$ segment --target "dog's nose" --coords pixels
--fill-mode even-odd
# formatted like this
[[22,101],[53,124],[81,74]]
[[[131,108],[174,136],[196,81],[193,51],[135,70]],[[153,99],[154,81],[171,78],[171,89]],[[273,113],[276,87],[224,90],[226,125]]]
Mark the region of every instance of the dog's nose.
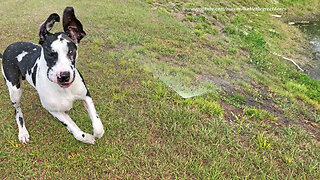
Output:
[[58,75],[58,81],[63,83],[64,82],[68,82],[70,79],[70,72],[61,72],[60,74],[60,78]]

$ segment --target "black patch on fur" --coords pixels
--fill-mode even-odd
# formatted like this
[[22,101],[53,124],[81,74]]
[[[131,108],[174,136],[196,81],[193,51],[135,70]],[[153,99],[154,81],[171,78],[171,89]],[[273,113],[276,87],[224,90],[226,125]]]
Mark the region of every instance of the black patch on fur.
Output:
[[72,136],[73,134],[73,132],[72,131],[68,129],[69,132]]
[[51,34],[46,37],[46,41],[44,41],[42,45],[44,53],[44,57],[47,64],[47,67],[50,69],[57,63],[58,59],[58,53],[53,51],[51,47],[51,44],[58,39],[58,36],[62,33],[54,33],[56,34]]
[[89,90],[87,88],[87,92],[86,96],[91,97]]
[[87,91],[86,96],[91,97],[90,93],[87,88]]
[[77,47],[73,42],[69,42],[67,43],[68,51],[67,57],[72,61],[72,64],[74,67],[76,60]]
[[35,87],[36,85],[36,78],[37,68],[37,64],[36,64],[33,70],[32,75],[32,80]]
[[[41,52],[41,47],[32,43],[24,42],[16,42],[18,43],[11,44],[5,51],[3,55],[3,67],[5,78],[7,81],[11,82],[13,86],[20,88],[20,78],[25,79],[26,74],[30,72],[31,69],[34,65],[37,60],[40,56]],[[18,61],[17,56],[24,52],[28,53],[24,55],[20,62]]]
[[82,137],[85,138],[85,134],[82,134]]
[[66,127],[67,127],[67,124],[66,124],[58,119],[57,117],[53,117],[57,120]]
[[78,71],[83,83],[84,83],[85,86],[87,91],[86,94],[86,96],[91,97],[90,93],[87,87],[83,77],[79,70]]
[[20,80],[16,86],[18,90],[20,87]]
[[23,126],[23,118],[21,117],[19,117],[19,121],[22,128]]
[[65,122],[60,121],[66,128],[67,126],[67,124],[63,123]]

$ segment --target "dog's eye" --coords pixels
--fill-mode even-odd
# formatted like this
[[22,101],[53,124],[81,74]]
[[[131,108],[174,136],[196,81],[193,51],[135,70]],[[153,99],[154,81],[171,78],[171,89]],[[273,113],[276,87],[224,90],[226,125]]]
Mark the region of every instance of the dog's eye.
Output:
[[55,52],[50,52],[50,54],[48,54],[52,57],[57,58],[58,56],[59,55]]

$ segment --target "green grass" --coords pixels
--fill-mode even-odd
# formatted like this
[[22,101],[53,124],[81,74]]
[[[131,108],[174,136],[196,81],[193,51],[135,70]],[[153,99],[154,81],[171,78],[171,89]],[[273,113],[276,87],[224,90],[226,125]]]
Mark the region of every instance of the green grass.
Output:
[[265,121],[269,121],[267,120],[274,121],[278,119],[272,114],[264,110],[258,109],[255,107],[251,108],[248,108],[244,109],[244,114],[248,116],[248,117],[253,119],[256,120]]
[[[218,11],[188,12],[183,8],[209,7],[287,7],[287,12],[273,12],[288,17],[300,16],[318,12],[320,4],[316,0],[300,1],[280,1],[276,4],[272,1],[201,1],[160,1],[156,0],[140,1],[61,1],[47,1],[33,0],[21,2],[3,0],[0,7],[0,53],[12,42],[21,41],[38,42],[38,26],[53,12],[61,13],[66,6],[73,6],[87,33],[79,46],[78,68],[83,74],[105,128],[105,135],[93,145],[83,144],[75,140],[61,124],[42,108],[36,91],[25,82],[23,86],[22,108],[31,140],[26,146],[19,143],[17,136],[18,132],[6,85],[2,80],[0,87],[0,179],[189,179],[320,179],[319,109],[320,83],[295,70],[295,66],[279,58],[275,53],[297,60],[298,64],[306,66],[312,62],[301,52],[311,53],[310,49],[304,49],[308,44],[299,30],[271,16],[269,12],[240,12]],[[92,133],[91,121],[81,102],[76,102],[69,114],[84,132]],[[194,93],[200,88],[201,96],[184,99],[174,90]],[[52,31],[62,31],[61,25],[57,24]]]

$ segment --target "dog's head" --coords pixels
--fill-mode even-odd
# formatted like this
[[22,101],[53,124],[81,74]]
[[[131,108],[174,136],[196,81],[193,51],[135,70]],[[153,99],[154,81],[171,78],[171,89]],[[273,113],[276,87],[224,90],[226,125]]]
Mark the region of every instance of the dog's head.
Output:
[[50,81],[57,83],[60,87],[64,88],[68,88],[73,82],[75,78],[75,65],[77,57],[77,45],[80,41],[86,34],[83,29],[82,25],[75,15],[73,7],[68,7],[64,10],[63,19],[63,24],[64,32],[54,33],[55,34],[49,33],[55,22],[60,22],[60,18],[58,14],[55,13],[50,15],[46,21],[40,25],[39,32],[40,39],[38,43],[42,45],[43,52],[42,55],[43,55],[48,67],[47,76]]

